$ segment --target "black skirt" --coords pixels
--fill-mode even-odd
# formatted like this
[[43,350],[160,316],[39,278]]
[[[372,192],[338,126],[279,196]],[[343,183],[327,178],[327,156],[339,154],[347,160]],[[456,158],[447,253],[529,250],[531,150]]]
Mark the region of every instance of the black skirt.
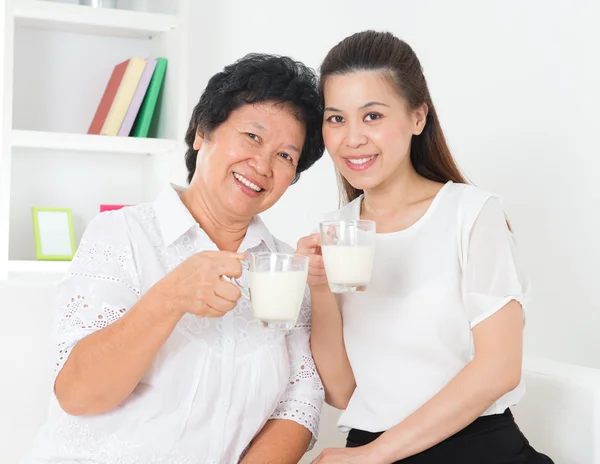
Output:
[[[508,408],[503,414],[499,414],[480,417],[464,429],[433,447],[416,455],[396,462],[403,464],[553,464],[552,460],[534,450],[522,433],[515,422],[512,414]],[[356,447],[368,444],[378,438],[383,432],[373,433],[355,429],[351,429],[347,438],[347,447]]]

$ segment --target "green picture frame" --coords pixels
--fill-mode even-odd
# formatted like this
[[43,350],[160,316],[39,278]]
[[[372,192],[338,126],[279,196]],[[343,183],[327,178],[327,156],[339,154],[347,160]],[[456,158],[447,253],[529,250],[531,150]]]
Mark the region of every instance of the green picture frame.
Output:
[[76,253],[76,246],[71,209],[66,208],[32,207],[32,216],[37,260],[44,261],[71,261]]

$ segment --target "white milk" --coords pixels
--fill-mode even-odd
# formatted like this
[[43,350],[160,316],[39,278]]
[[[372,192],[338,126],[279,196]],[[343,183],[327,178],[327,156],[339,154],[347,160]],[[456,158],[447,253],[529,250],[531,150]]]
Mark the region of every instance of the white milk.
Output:
[[304,295],[307,279],[307,271],[249,271],[248,276],[252,308],[255,318],[270,322],[295,322],[299,313]]
[[374,246],[356,246],[334,245],[327,245],[322,247],[322,253],[324,261],[327,278],[329,283],[333,284],[355,286],[365,285],[369,283],[373,266],[374,250]]

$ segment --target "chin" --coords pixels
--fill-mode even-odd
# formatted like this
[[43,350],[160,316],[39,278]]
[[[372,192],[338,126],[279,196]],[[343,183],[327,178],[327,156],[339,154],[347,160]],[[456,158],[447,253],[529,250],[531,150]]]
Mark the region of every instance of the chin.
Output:
[[356,178],[359,176],[353,175],[355,176],[343,176],[353,188],[361,190],[367,190],[372,189],[378,186],[382,181],[378,180],[362,177],[364,178]]

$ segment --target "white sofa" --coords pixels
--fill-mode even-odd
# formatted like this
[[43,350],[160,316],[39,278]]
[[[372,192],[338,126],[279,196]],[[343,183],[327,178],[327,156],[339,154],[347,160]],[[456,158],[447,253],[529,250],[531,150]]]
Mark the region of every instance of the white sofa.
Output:
[[[524,374],[528,391],[524,400],[512,410],[521,429],[535,448],[551,457],[556,464],[600,464],[600,369],[596,369],[551,361],[537,358],[526,358],[524,365]],[[308,464],[323,448],[340,446],[344,446],[344,436],[333,429],[333,425],[339,413],[331,408],[326,408],[321,427],[321,436],[314,449],[302,459],[301,464]]]
[[[52,284],[0,284],[0,308],[3,314],[0,326],[0,464],[15,464],[29,446],[39,427],[44,420],[51,389],[49,371],[49,337],[53,317],[51,306],[56,290]],[[537,359],[526,359],[525,374],[528,391],[524,401],[513,410],[519,424],[534,446],[554,459],[556,464],[600,464],[600,370]],[[339,412],[328,407],[323,416],[320,439],[313,450],[301,462],[306,463],[324,447],[344,446],[344,435],[336,431],[335,424]]]
[[525,362],[525,375],[527,391],[524,401],[512,410],[519,425],[534,447],[550,456],[556,464],[600,464],[600,370],[587,367],[561,363],[538,358],[528,358]]

